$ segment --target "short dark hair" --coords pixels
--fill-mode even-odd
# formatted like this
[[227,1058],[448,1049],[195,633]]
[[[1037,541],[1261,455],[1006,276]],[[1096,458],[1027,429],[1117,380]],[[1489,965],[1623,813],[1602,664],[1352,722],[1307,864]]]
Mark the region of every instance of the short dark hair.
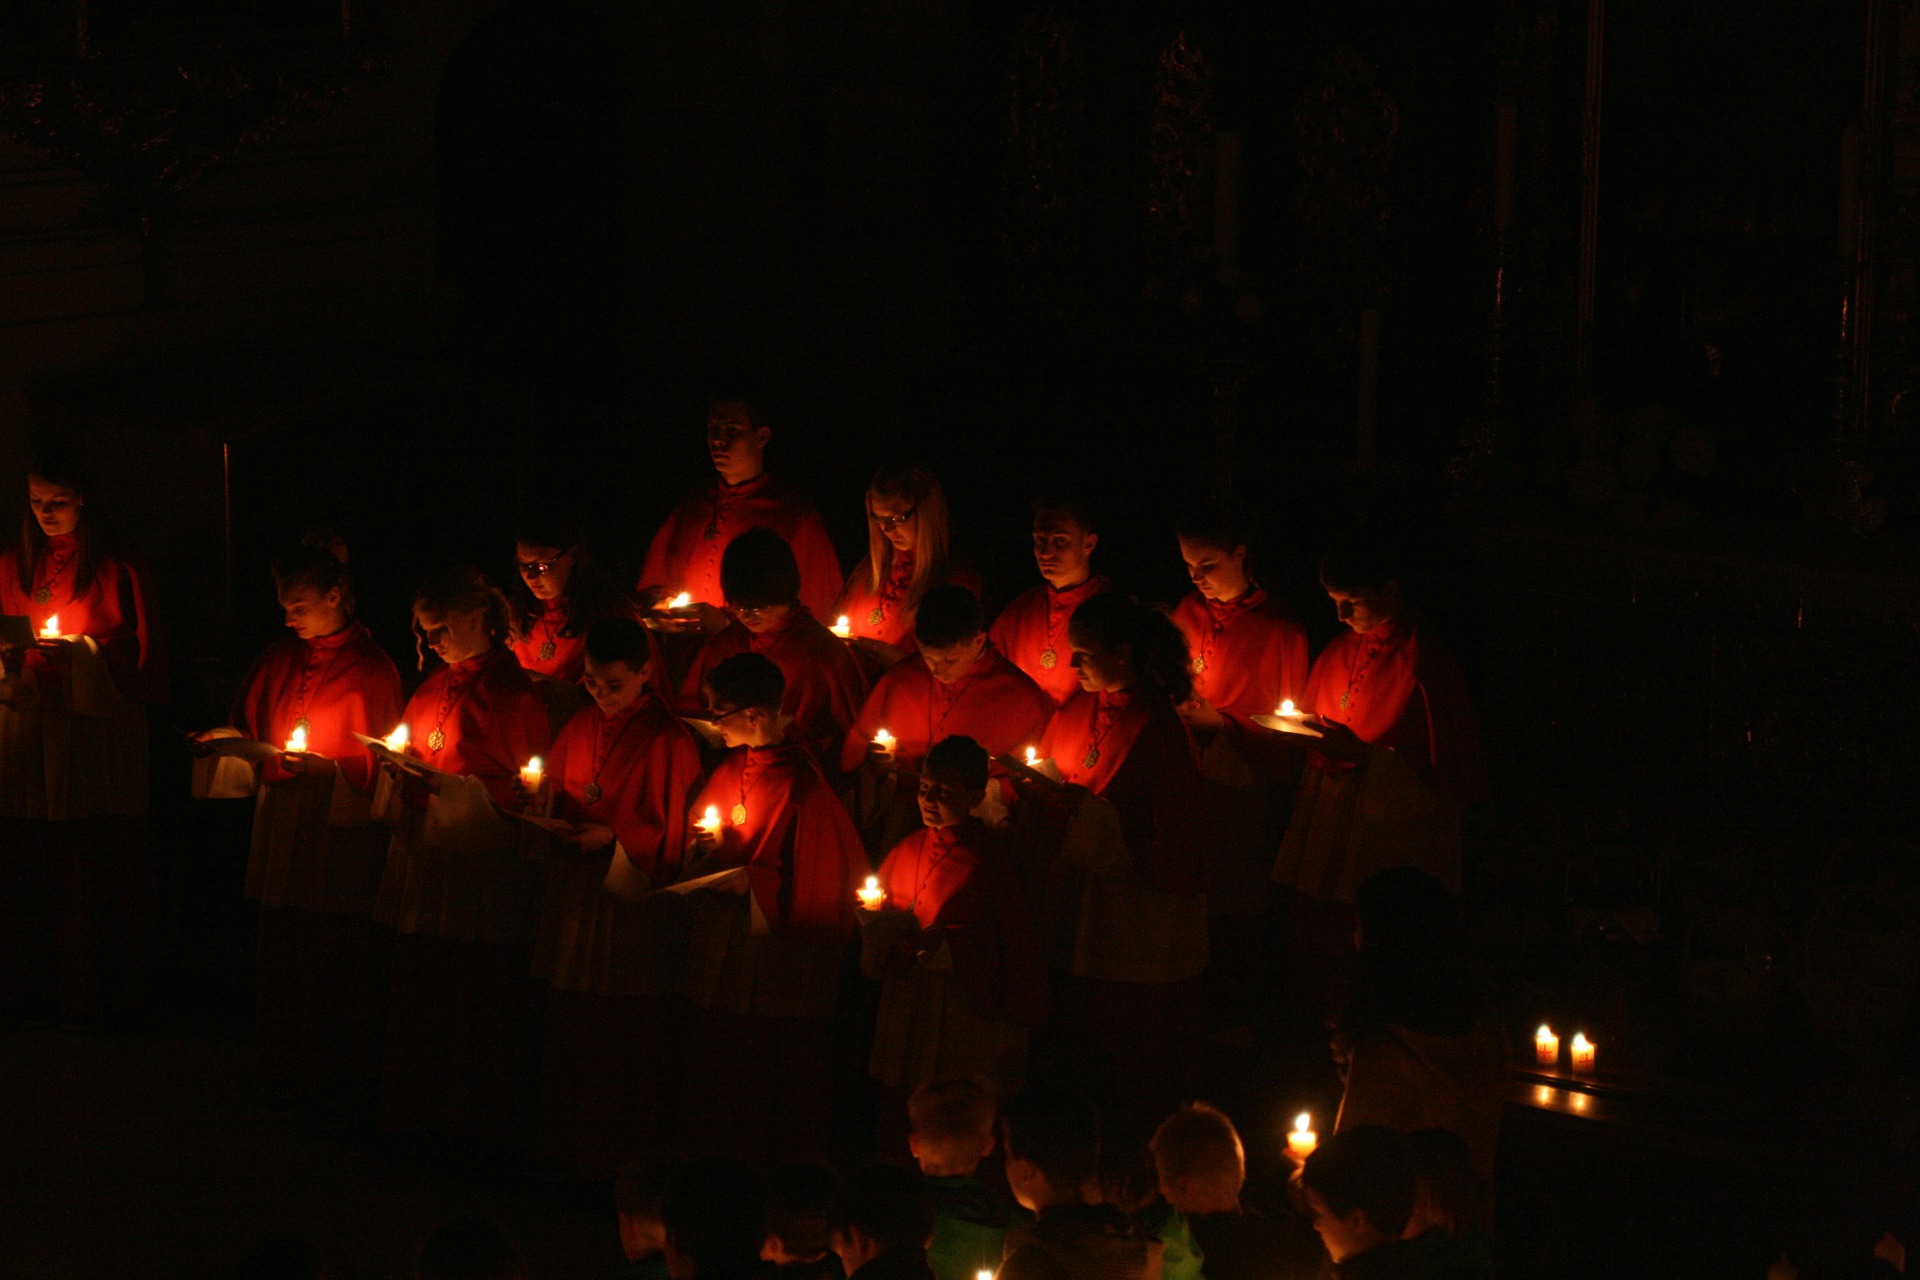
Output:
[[1256,557],[1261,538],[1257,519],[1252,509],[1232,495],[1214,494],[1186,509],[1176,520],[1176,535],[1181,539],[1230,552],[1237,547],[1247,546],[1250,560]]
[[530,1273],[525,1257],[504,1230],[483,1214],[471,1213],[457,1216],[437,1228],[421,1245],[416,1262],[416,1272],[420,1280],[526,1280]]
[[792,1161],[777,1166],[768,1177],[767,1194],[766,1235],[780,1239],[787,1252],[803,1259],[810,1259],[826,1253],[830,1249],[828,1212],[838,1186],[838,1178],[832,1167],[817,1161]]
[[986,788],[989,771],[989,757],[987,751],[972,738],[964,735],[952,735],[935,744],[923,759],[921,773],[928,776],[939,773],[956,777],[972,791]]
[[596,663],[622,662],[638,673],[652,660],[653,650],[646,629],[634,618],[622,614],[595,619],[586,632],[586,654]]
[[1431,1127],[1409,1132],[1406,1137],[1418,1185],[1424,1188],[1428,1207],[1451,1235],[1479,1217],[1486,1191],[1484,1181],[1474,1169],[1470,1151],[1464,1137],[1453,1130]]
[[614,1191],[618,1213],[643,1222],[661,1220],[663,1203],[675,1180],[686,1166],[686,1159],[675,1151],[650,1151],[620,1167],[615,1174]]
[[732,540],[722,555],[720,575],[722,590],[729,607],[750,609],[793,604],[799,599],[802,579],[791,546],[772,529],[759,528],[746,531]]
[[1087,494],[1063,489],[1049,489],[1036,492],[1029,503],[1035,518],[1045,513],[1064,515],[1080,525],[1088,533],[1097,533],[1099,529],[1099,510]]
[[968,640],[984,631],[984,620],[980,602],[973,592],[964,587],[952,584],[943,584],[929,589],[920,602],[915,623],[915,638],[922,649],[945,650]]
[[832,1200],[828,1216],[832,1230],[842,1233],[855,1229],[883,1248],[902,1246],[925,1249],[934,1230],[934,1212],[928,1188],[919,1174],[892,1164],[871,1164],[855,1171],[844,1180]]
[[1369,594],[1380,592],[1392,581],[1405,587],[1405,568],[1400,552],[1384,537],[1371,529],[1356,529],[1343,534],[1333,541],[1322,556],[1319,573],[1323,586],[1348,593]]
[[727,704],[733,709],[756,708],[777,712],[785,696],[785,679],[777,665],[762,655],[749,652],[732,655],[717,664],[705,675],[705,685],[715,701]]
[[305,587],[323,595],[334,589],[340,590],[342,607],[348,615],[354,614],[355,602],[351,578],[345,556],[345,544],[335,541],[337,550],[304,542],[280,555],[271,567],[277,595],[285,595],[295,587]]
[[981,1144],[992,1135],[996,1112],[994,1095],[985,1081],[976,1076],[930,1082],[919,1086],[907,1100],[912,1133],[920,1139],[946,1145]]
[[1064,1195],[1078,1191],[1096,1174],[1101,1146],[1101,1131],[1098,1111],[1091,1099],[1083,1094],[1061,1090],[1029,1090],[1006,1104],[1000,1113],[1001,1137],[1007,1158],[1032,1162],[1056,1194]]
[[1092,596],[1077,607],[1068,622],[1069,637],[1075,642],[1091,641],[1101,650],[1129,649],[1135,674],[1144,686],[1161,691],[1177,704],[1189,700],[1193,691],[1189,649],[1184,636],[1165,614],[1150,608],[1117,591]]
[[766,1237],[766,1187],[760,1175],[741,1161],[715,1157],[690,1162],[674,1180],[662,1204],[662,1223],[672,1248],[692,1260],[699,1274],[708,1274],[730,1268],[750,1266],[757,1262]]
[[1357,1209],[1363,1210],[1372,1229],[1394,1240],[1402,1235],[1413,1211],[1417,1178],[1407,1139],[1397,1131],[1382,1126],[1364,1125],[1339,1131],[1321,1143],[1306,1160],[1301,1175],[1302,1186],[1316,1193],[1332,1213],[1343,1218]]

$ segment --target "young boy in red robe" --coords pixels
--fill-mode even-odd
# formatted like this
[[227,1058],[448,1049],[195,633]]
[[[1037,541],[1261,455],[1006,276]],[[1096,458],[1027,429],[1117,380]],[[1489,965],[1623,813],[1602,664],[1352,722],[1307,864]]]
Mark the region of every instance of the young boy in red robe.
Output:
[[[826,616],[840,594],[844,575],[818,510],[765,470],[765,453],[773,432],[764,415],[752,404],[737,398],[720,398],[708,405],[704,438],[718,476],[714,485],[687,496],[652,539],[640,576],[640,593],[653,604],[685,592],[695,604],[718,610],[728,603],[721,575],[721,557],[734,539],[747,530],[766,528],[778,534],[793,550],[801,576],[797,598],[817,616]],[[725,622],[715,613],[710,626],[716,628]]]
[[1462,807],[1484,798],[1486,786],[1476,720],[1459,667],[1431,626],[1403,595],[1400,561],[1388,548],[1365,536],[1352,536],[1329,549],[1321,564],[1321,581],[1348,631],[1331,642],[1314,663],[1300,706],[1326,734],[1313,744],[1272,876],[1289,894],[1291,980],[1316,1014],[1329,1014],[1338,1006],[1353,959],[1354,893],[1375,872],[1403,864],[1421,868],[1457,891]]
[[378,1077],[384,966],[373,911],[390,835],[369,808],[376,771],[372,755],[353,735],[383,736],[399,722],[403,707],[400,677],[391,659],[356,618],[348,566],[331,550],[303,546],[274,565],[276,593],[291,633],[263,652],[241,686],[229,722],[240,735],[271,744],[299,742],[303,748],[261,763],[245,893],[259,903],[255,1035],[263,1072],[271,1087],[321,1101],[369,1094]]
[[508,585],[512,651],[547,706],[556,733],[583,704],[579,684],[583,673],[587,630],[599,617],[633,616],[635,606],[596,567],[577,520],[562,512],[538,512],[522,517],[516,536],[514,566],[517,579]]
[[1071,659],[1084,691],[1056,712],[1041,740],[1040,756],[1051,762],[1066,786],[1048,795],[1049,808],[1075,825],[1053,839],[1056,849],[1036,868],[1034,896],[1049,938],[1049,963],[1066,970],[1062,1015],[1057,1021],[1075,1054],[1090,1050],[1111,1060],[1116,1100],[1124,1115],[1140,1120],[1165,1111],[1190,1079],[1191,1056],[1167,1051],[1167,1045],[1193,1044],[1200,1034],[1198,979],[1208,962],[1206,822],[1197,753],[1174,707],[1192,693],[1184,641],[1164,616],[1117,593],[1106,593],[1081,604],[1068,627]]
[[590,1179],[603,1179],[636,1151],[664,1144],[677,1037],[679,930],[664,903],[647,901],[648,890],[677,879],[686,840],[686,808],[702,779],[698,747],[687,729],[651,690],[653,652],[646,629],[630,617],[600,618],[585,634],[584,685],[592,700],[562,729],[545,761],[554,817],[567,825],[551,837],[552,852],[533,970],[549,984],[544,1032],[540,1156]]
[[1081,690],[1076,674],[1068,663],[1067,626],[1074,610],[1091,597],[1112,588],[1109,580],[1092,572],[1091,555],[1100,542],[1090,503],[1065,495],[1037,498],[1033,503],[1032,537],[1034,558],[1043,581],[1008,603],[994,622],[990,636],[996,648],[1046,692],[1057,707]]
[[[985,633],[978,598],[966,588],[945,584],[927,592],[914,623],[918,653],[899,662],[878,679],[840,749],[839,768],[850,774],[865,762],[872,766],[856,794],[856,820],[884,853],[920,820],[911,803],[911,784],[900,784],[900,771],[915,772],[933,744],[948,736],[963,735],[979,743],[992,757],[1015,754],[1035,745],[1053,710],[1051,701],[1029,678],[1000,654]],[[891,736],[884,746],[874,741],[881,728]]]
[[763,529],[744,533],[726,550],[722,573],[733,621],[704,645],[687,677],[681,696],[682,712],[696,712],[704,706],[704,683],[711,670],[735,654],[750,652],[765,655],[781,670],[784,683],[783,713],[791,723],[793,738],[826,769],[833,770],[844,738],[868,692],[867,682],[850,650],[798,600],[799,570],[791,550],[775,531]]
[[408,754],[438,772],[399,777],[401,802],[376,901],[375,919],[396,931],[382,1078],[382,1120],[388,1128],[432,1130],[514,1147],[528,1137],[535,1095],[540,987],[529,972],[544,883],[544,868],[519,856],[518,824],[510,817],[524,806],[519,770],[548,752],[547,712],[508,647],[507,601],[471,568],[445,572],[424,583],[414,598],[414,624],[423,658],[429,648],[441,661],[410,699],[403,714]]
[[883,907],[865,914],[867,973],[883,983],[870,1063],[870,1075],[901,1095],[882,1105],[898,1114],[908,1093],[935,1080],[972,1076],[986,1080],[998,1097],[1012,1096],[1024,1085],[1029,1027],[1043,1019],[1049,1002],[1044,967],[1021,887],[1006,851],[972,812],[985,797],[989,763],[988,751],[970,737],[956,735],[942,739],[925,756],[918,789],[918,807],[924,826],[891,850],[878,870]]
[[[855,927],[856,895],[868,865],[851,822],[814,761],[783,729],[784,679],[775,663],[760,654],[742,652],[706,672],[707,714],[730,749],[692,804],[696,824],[684,879],[731,872],[692,895],[683,993],[695,1007],[687,1039],[688,1075],[680,1091],[681,1148],[756,1158],[812,1156],[829,1149],[832,1118],[832,1017],[839,993],[843,947]],[[718,832],[701,827],[711,812]]]

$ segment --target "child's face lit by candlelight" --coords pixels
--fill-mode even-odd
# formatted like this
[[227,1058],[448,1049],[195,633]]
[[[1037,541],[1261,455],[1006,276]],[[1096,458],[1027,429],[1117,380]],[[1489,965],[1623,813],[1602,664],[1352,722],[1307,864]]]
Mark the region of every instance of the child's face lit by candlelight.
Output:
[[45,536],[56,537],[71,534],[77,529],[84,500],[77,490],[56,484],[36,475],[28,478],[28,498],[30,507]]
[[877,526],[896,552],[910,552],[915,548],[917,537],[917,506],[911,495],[884,496],[868,493],[869,519]]
[[922,776],[918,791],[918,805],[923,824],[931,829],[940,829],[957,825],[984,800],[984,792],[970,789],[962,778],[948,774]]
[[1177,540],[1189,575],[1195,586],[1206,599],[1225,603],[1234,600],[1246,592],[1250,584],[1245,569],[1247,550],[1245,544],[1230,549],[1182,537]]
[[1042,577],[1057,590],[1063,590],[1085,581],[1091,572],[1090,557],[1098,542],[1098,537],[1070,516],[1059,512],[1042,511],[1035,514],[1032,529],[1032,544],[1037,567]]
[[1340,621],[1356,633],[1364,634],[1389,621],[1399,613],[1402,603],[1398,581],[1389,580],[1384,586],[1372,589],[1350,590],[1323,585],[1334,605]]
[[1118,692],[1130,687],[1133,677],[1130,654],[1126,646],[1110,649],[1102,647],[1093,638],[1069,631],[1069,644],[1071,652],[1070,665],[1077,673],[1083,690],[1096,693],[1104,691]]
[[485,608],[462,612],[445,612],[425,606],[415,608],[415,623],[427,646],[444,662],[450,665],[485,653],[492,646],[486,631],[486,612]]
[[529,592],[540,601],[553,601],[565,596],[575,558],[575,550],[520,542],[516,544],[516,566]]
[[322,594],[310,585],[293,584],[279,594],[278,601],[283,610],[285,624],[300,640],[309,640],[334,634],[346,626],[348,621],[339,588],[332,588]]
[[644,664],[636,670],[623,661],[598,662],[590,654],[585,657],[583,682],[585,689],[604,715],[613,716],[628,708],[645,692],[651,664]]

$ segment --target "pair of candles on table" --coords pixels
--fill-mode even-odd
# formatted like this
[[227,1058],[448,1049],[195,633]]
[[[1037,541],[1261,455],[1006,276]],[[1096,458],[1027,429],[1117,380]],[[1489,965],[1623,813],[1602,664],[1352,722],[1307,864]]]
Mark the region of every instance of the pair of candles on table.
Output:
[[[1581,1032],[1576,1032],[1570,1044],[1571,1069],[1575,1074],[1590,1075],[1595,1073],[1596,1045]],[[1547,1024],[1541,1024],[1535,1038],[1537,1064],[1544,1067],[1558,1066],[1560,1039]]]

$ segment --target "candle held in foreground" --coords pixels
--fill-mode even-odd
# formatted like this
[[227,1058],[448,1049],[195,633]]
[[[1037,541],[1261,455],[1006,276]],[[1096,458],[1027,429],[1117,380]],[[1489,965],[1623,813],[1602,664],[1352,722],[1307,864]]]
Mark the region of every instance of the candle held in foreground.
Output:
[[877,876],[870,875],[866,879],[864,887],[857,892],[863,908],[869,911],[878,911],[884,902],[885,892],[880,886]]
[[1037,752],[1036,748],[1030,746],[1025,749],[1025,763],[1030,768],[1034,767],[1037,763]]
[[1288,1135],[1288,1151],[1294,1156],[1303,1160],[1312,1154],[1317,1147],[1317,1134],[1311,1127],[1312,1123],[1310,1113],[1302,1111],[1295,1119],[1293,1130]]
[[386,737],[384,741],[389,749],[395,752],[404,751],[410,740],[410,733],[407,725],[402,723]]
[[874,745],[887,752],[891,752],[897,739],[886,728],[882,727],[875,734],[873,740]]
[[287,740],[285,750],[289,753],[305,753],[308,749],[308,733],[304,726],[296,725]]
[[1576,1033],[1571,1043],[1571,1059],[1572,1069],[1576,1074],[1591,1075],[1595,1072],[1596,1045],[1585,1037],[1584,1033]]
[[1283,718],[1299,718],[1301,714],[1296,708],[1294,701],[1290,699],[1283,699],[1278,708],[1276,714]]
[[1537,1031],[1535,1039],[1536,1055],[1538,1065],[1545,1067],[1557,1066],[1559,1055],[1559,1038],[1547,1024],[1542,1024]]
[[543,779],[543,763],[540,757],[534,756],[520,771],[520,778],[525,787],[531,791],[538,791]]
[[841,614],[830,629],[835,636],[844,640],[850,638],[851,634],[850,617]]
[[683,591],[672,598],[668,603],[669,610],[684,610],[690,607],[691,603],[690,593]]
[[42,639],[55,639],[60,636],[59,625],[59,616],[55,614],[48,617],[40,633]]
[[717,805],[708,805],[702,817],[695,825],[708,836],[717,837],[720,831],[722,823],[720,811]]
[[991,1270],[981,1269],[976,1272],[975,1280],[994,1280],[994,1274]]

